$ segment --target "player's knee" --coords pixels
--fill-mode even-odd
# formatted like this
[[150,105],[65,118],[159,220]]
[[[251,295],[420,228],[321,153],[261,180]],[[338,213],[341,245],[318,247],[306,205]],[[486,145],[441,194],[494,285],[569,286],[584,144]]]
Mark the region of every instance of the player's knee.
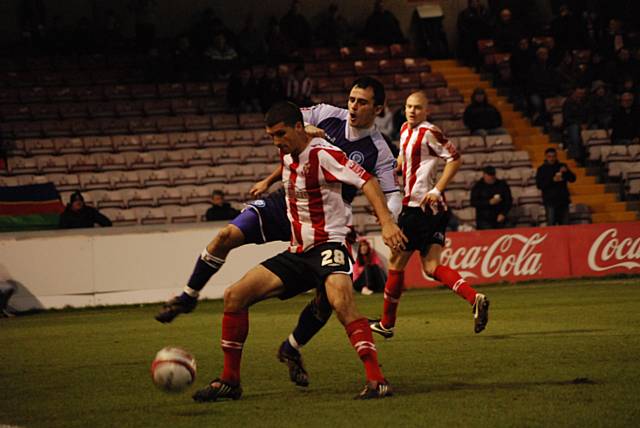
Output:
[[227,225],[221,229],[216,236],[207,247],[207,250],[212,254],[219,251],[229,251],[237,246],[237,238],[234,233],[233,226]]
[[424,273],[431,277],[433,277],[435,271],[439,264],[439,262],[434,260],[435,261],[428,261],[423,264],[423,267]]
[[227,288],[224,292],[224,312],[235,312],[244,309],[244,300],[241,294],[232,286]]
[[323,321],[327,321],[331,317],[332,311],[331,305],[329,303],[324,297],[318,296],[311,301],[310,304],[311,311],[316,318]]

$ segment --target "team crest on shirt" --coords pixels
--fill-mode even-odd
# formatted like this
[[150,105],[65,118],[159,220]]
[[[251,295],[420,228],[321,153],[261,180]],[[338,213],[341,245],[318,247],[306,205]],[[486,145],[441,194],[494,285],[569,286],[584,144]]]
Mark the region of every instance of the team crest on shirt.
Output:
[[363,163],[365,158],[363,153],[359,151],[354,151],[349,155],[349,159],[353,160],[354,161],[360,165]]
[[259,200],[254,200],[249,202],[248,204],[255,206],[259,208],[264,208],[266,205],[265,201],[262,199],[257,199]]

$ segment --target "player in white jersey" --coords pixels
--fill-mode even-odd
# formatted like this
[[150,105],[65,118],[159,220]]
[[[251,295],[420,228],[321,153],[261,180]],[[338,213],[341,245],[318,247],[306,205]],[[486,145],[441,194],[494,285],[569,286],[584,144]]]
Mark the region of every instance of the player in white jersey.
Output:
[[251,270],[240,280],[225,290],[221,343],[224,355],[224,368],[221,376],[192,396],[197,401],[215,401],[221,398],[239,399],[242,393],[240,385],[240,365],[242,349],[248,333],[248,308],[259,301],[274,297],[285,299],[314,288],[326,294],[328,301],[340,320],[365,367],[367,383],[357,398],[365,399],[380,398],[391,395],[391,390],[379,367],[375,345],[367,320],[358,313],[354,302],[351,278],[352,264],[345,242],[348,231],[348,208],[342,197],[342,185],[348,184],[362,189],[379,218],[385,243],[391,247],[401,247],[406,240],[386,206],[384,196],[376,179],[344,154],[340,149],[321,139],[311,138],[305,133],[302,115],[297,106],[286,101],[273,106],[266,115],[267,131],[282,154],[282,180],[286,194],[287,212],[291,225],[291,240],[289,249],[265,261]]
[[[440,260],[445,241],[445,232],[450,215],[443,193],[446,187],[460,166],[460,157],[454,145],[448,141],[439,128],[426,121],[428,103],[426,95],[421,92],[414,92],[406,99],[405,110],[407,121],[401,128],[400,151],[404,189],[403,209],[397,222],[409,240],[405,249],[393,248],[389,262],[388,278],[385,285],[383,315],[380,320],[372,321],[370,325],[372,330],[386,338],[393,337],[398,304],[404,284],[404,270],[414,250],[420,252],[423,272],[446,285],[472,305],[474,317],[474,331],[478,333],[485,329],[488,319],[489,301],[484,294],[478,293],[454,270],[441,264]],[[437,163],[440,159],[446,162],[442,175],[436,182]]]

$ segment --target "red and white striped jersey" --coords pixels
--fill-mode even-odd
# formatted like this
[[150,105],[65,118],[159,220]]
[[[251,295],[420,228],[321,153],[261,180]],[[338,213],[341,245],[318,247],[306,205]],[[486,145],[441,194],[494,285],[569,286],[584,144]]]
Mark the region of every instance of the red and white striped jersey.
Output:
[[282,178],[287,200],[287,214],[291,223],[292,236],[289,251],[295,253],[300,253],[324,242],[337,242],[344,243],[349,230],[347,220],[351,217],[350,208],[342,199],[342,183],[348,184],[360,189],[372,176],[356,162],[347,158],[344,152],[337,147],[320,138],[314,138],[298,156],[287,154],[282,157]]
[[422,200],[427,192],[435,186],[436,182],[437,160],[441,159],[450,162],[460,157],[454,145],[447,139],[439,128],[426,121],[411,129],[406,121],[402,126],[400,137],[400,155],[402,159],[402,167],[404,186],[403,206],[419,207]]

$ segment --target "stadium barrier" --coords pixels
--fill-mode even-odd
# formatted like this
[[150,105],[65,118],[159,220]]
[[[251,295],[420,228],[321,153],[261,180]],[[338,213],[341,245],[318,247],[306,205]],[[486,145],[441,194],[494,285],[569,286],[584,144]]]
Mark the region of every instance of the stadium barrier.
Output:
[[[618,274],[640,274],[640,222],[599,224],[528,228],[448,233],[443,254],[443,263],[459,271],[461,275],[474,284],[524,281],[573,277],[585,277]],[[433,287],[440,284],[422,273],[420,261],[416,253],[411,259],[405,273],[405,282],[409,288]],[[380,239],[377,246],[383,245]]]
[[[65,231],[29,232],[0,234],[0,281],[11,281],[19,287],[10,304],[18,310],[159,302],[179,293],[191,272],[197,254],[225,223],[210,223],[195,225],[168,225]],[[488,231],[448,233],[442,260],[475,284],[629,273],[640,274],[640,222],[511,229]],[[250,245],[234,250],[221,270],[204,290],[203,297],[221,298],[226,287],[238,279],[252,266],[286,248],[286,243],[278,242],[265,245]],[[408,287],[431,287],[439,285],[422,274],[418,257],[413,256],[405,276]],[[389,254],[380,236],[373,238],[373,245],[384,258]]]

